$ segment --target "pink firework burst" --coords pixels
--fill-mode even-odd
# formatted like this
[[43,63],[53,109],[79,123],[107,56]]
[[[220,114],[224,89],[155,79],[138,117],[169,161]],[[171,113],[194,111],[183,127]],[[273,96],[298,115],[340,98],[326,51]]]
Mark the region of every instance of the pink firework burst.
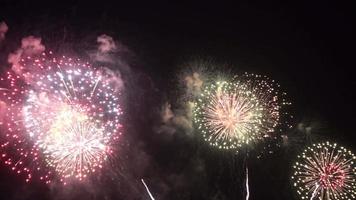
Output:
[[294,166],[295,171],[292,179],[299,195],[300,195],[302,199],[318,199],[322,200],[341,199],[355,199],[356,197],[355,187],[356,181],[355,155],[350,151],[343,147],[337,145],[336,143],[332,144],[328,142],[323,143],[314,144],[303,151],[303,153],[299,156],[297,161]]
[[80,180],[85,177],[103,167],[105,162],[113,152],[114,145],[121,134],[120,116],[122,112],[119,103],[120,91],[117,91],[112,75],[79,60],[65,57],[55,58],[50,51],[49,55],[44,53],[39,57],[27,57],[22,59],[20,64],[24,73],[18,76],[12,72],[7,72],[7,77],[0,80],[6,84],[2,87],[1,94],[5,108],[5,114],[1,122],[5,134],[1,149],[4,162],[19,173],[25,172],[27,176],[26,181],[30,181],[33,173],[37,174],[48,183],[53,175],[60,178],[64,183],[70,178],[76,178]]

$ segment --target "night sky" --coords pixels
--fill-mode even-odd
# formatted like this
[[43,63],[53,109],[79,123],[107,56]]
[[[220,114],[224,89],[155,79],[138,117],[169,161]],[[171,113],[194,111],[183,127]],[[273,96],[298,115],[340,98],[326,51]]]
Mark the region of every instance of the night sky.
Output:
[[[124,136],[111,170],[102,172],[92,181],[63,187],[59,184],[47,185],[35,181],[28,184],[4,165],[0,165],[0,199],[18,200],[23,199],[130,199],[145,200],[150,198],[139,179],[144,178],[156,199],[208,199],[213,200],[244,199],[244,174],[243,169],[244,157],[231,151],[220,151],[204,143],[196,131],[188,132],[182,128],[177,128],[173,134],[157,131],[162,124],[160,116],[162,105],[169,101],[176,112],[184,100],[180,95],[183,88],[181,79],[194,62],[207,63],[206,71],[225,73],[235,73],[248,72],[266,75],[278,81],[293,104],[290,110],[294,117],[294,128],[288,133],[297,137],[296,142],[288,146],[280,148],[273,154],[258,159],[251,156],[248,161],[250,169],[250,199],[291,199],[299,199],[291,185],[291,167],[297,154],[311,141],[316,142],[328,140],[337,142],[355,152],[355,94],[356,80],[353,73],[355,64],[353,7],[349,4],[329,3],[322,1],[286,3],[272,3],[268,1],[262,4],[245,3],[229,4],[203,2],[199,3],[138,3],[132,2],[118,3],[76,1],[35,3],[31,1],[8,1],[0,0],[0,22],[5,21],[9,28],[5,38],[0,44],[0,65],[2,73],[11,66],[7,63],[7,55],[20,47],[21,38],[30,35],[41,37],[46,49],[85,58],[96,48],[96,38],[102,34],[110,35],[125,49],[117,54],[117,61],[109,67],[119,70],[125,83],[124,124]],[[301,127],[311,127],[311,138],[305,139]]]

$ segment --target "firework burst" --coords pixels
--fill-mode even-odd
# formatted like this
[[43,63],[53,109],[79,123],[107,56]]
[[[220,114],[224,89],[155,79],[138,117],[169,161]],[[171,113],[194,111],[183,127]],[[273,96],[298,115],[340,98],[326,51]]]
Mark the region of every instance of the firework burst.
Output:
[[336,143],[332,144],[328,142],[323,143],[314,144],[304,150],[302,154],[298,156],[298,160],[294,166],[294,172],[292,179],[299,195],[300,195],[302,199],[318,199],[322,200],[341,199],[346,199],[350,200],[356,198],[356,166],[355,162],[356,156],[350,151],[343,147],[337,145]]
[[[28,165],[33,165],[37,169],[45,168],[48,172],[55,171],[63,182],[70,177],[81,179],[102,167],[104,162],[113,151],[113,146],[121,133],[119,117],[122,113],[119,103],[120,92],[116,90],[111,77],[104,72],[94,68],[88,63],[83,63],[79,60],[64,57],[56,59],[49,53],[36,58],[27,57],[21,60],[22,69],[31,69],[20,76],[8,72],[7,80],[11,83],[8,88],[2,91],[2,95],[7,101],[7,107],[6,117],[8,121],[4,123],[7,132],[3,148],[7,152],[4,147],[17,147],[16,153],[13,151],[5,161],[12,160],[15,154],[17,163],[21,162],[24,168],[28,169],[28,179],[32,177]],[[39,161],[35,164],[31,158]],[[4,157],[7,157],[7,153],[3,153]]]
[[204,88],[199,98],[196,102],[194,112],[194,121],[198,128],[202,133],[204,138],[213,146],[225,149],[237,148],[244,144],[256,143],[259,141],[269,137],[275,137],[274,133],[280,123],[281,107],[289,104],[283,98],[284,93],[279,93],[277,89],[280,86],[267,78],[262,76],[245,74],[244,76],[236,77],[231,82],[225,81],[216,82]]

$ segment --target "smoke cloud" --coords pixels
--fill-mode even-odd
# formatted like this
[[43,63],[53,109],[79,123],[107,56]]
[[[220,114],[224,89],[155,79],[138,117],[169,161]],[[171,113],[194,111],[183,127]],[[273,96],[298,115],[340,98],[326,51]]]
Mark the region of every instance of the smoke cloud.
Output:
[[203,80],[201,78],[199,73],[195,72],[191,75],[186,76],[184,80],[186,85],[187,91],[188,96],[190,94],[194,96],[198,96],[196,95],[200,94],[203,83]]
[[175,133],[179,130],[182,130],[187,136],[192,136],[193,128],[193,124],[192,119],[194,103],[195,99],[200,95],[202,88],[204,82],[200,73],[195,71],[191,73],[185,73],[180,79],[182,84],[184,88],[182,96],[183,97],[179,103],[178,108],[172,109],[171,105],[168,101],[162,106],[160,112],[161,122],[161,126],[155,130],[158,133],[165,133],[171,135]]
[[24,38],[23,38],[21,42],[21,47],[14,52],[15,53],[10,53],[8,57],[8,62],[12,65],[12,69],[15,73],[19,75],[23,75],[23,73],[24,67],[19,64],[20,60],[25,56],[30,56],[34,55],[39,54],[45,51],[45,47],[42,43],[42,42],[41,38],[38,38],[33,36],[29,36]]
[[97,51],[90,54],[90,56],[93,60],[101,62],[110,63],[117,63],[122,56],[125,52],[129,52],[128,48],[120,43],[114,40],[112,37],[105,34],[101,35],[97,37],[97,42],[98,46],[97,47]]
[[1,23],[0,21],[0,42],[5,39],[5,36],[8,30],[8,27],[6,23],[2,21]]
[[97,40],[98,44],[99,44],[98,49],[101,53],[106,53],[115,51],[117,48],[117,46],[115,42],[112,37],[105,34],[101,34],[103,35],[98,36]]
[[8,105],[4,102],[0,100],[0,125],[2,125],[4,121],[5,114],[7,106]]
[[193,130],[192,117],[192,113],[193,103],[191,102],[186,103],[185,106],[182,107],[173,111],[169,102],[166,102],[162,107],[160,112],[161,122],[162,124],[156,130],[157,133],[164,133],[170,135],[176,134],[175,133],[179,130],[183,130],[186,135],[191,136]]
[[122,78],[120,71],[117,70],[115,71],[112,70],[107,68],[104,68],[104,73],[108,76],[106,80],[114,86],[115,91],[122,91],[124,88],[124,80]]
[[92,60],[102,63],[106,63],[106,66],[110,66],[110,68],[104,68],[104,73],[109,76],[109,81],[115,86],[115,90],[122,91],[125,87],[125,82],[123,76],[127,77],[131,75],[131,71],[130,67],[126,61],[126,59],[124,56],[124,52],[129,52],[127,48],[116,41],[112,37],[105,34],[103,34],[97,37],[97,48],[94,52],[88,53]]

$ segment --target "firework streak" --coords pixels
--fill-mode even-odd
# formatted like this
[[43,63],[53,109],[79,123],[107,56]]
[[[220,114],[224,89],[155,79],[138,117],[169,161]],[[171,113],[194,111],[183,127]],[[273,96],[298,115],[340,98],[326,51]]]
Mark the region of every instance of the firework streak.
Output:
[[155,199],[151,193],[147,185],[143,179],[141,179],[141,181],[143,184],[146,190],[149,195],[151,200],[155,200]]
[[302,199],[317,199],[321,200],[342,199],[348,199],[346,200],[356,199],[356,192],[355,188],[356,180],[356,156],[350,151],[334,143],[325,142],[325,143],[314,144],[304,150],[302,154],[298,156],[298,160],[294,166],[294,172],[292,179],[299,195],[300,195]]
[[2,130],[1,160],[19,174],[25,173],[27,183],[35,173],[48,183],[55,176],[65,183],[69,178],[76,178],[80,180],[88,175],[103,167],[104,163],[113,152],[114,145],[121,134],[121,127],[119,118],[122,113],[119,103],[120,92],[117,91],[111,76],[102,71],[93,67],[88,63],[84,63],[79,60],[65,57],[55,58],[51,52],[34,58],[30,57],[23,58],[20,63],[23,74],[17,75],[11,71],[7,72],[7,77],[1,79],[2,89],[0,93],[1,100],[6,103],[6,112],[1,122]]
[[194,111],[194,121],[206,141],[211,145],[223,149],[234,149],[249,144],[254,144],[267,138],[272,138],[276,137],[275,131],[281,125],[280,121],[281,115],[286,113],[282,112],[282,107],[290,104],[282,97],[286,94],[278,91],[279,85],[274,83],[274,81],[262,76],[246,74],[243,76],[234,78],[232,82],[224,81],[220,81],[207,86],[204,89],[198,100],[196,101]]

